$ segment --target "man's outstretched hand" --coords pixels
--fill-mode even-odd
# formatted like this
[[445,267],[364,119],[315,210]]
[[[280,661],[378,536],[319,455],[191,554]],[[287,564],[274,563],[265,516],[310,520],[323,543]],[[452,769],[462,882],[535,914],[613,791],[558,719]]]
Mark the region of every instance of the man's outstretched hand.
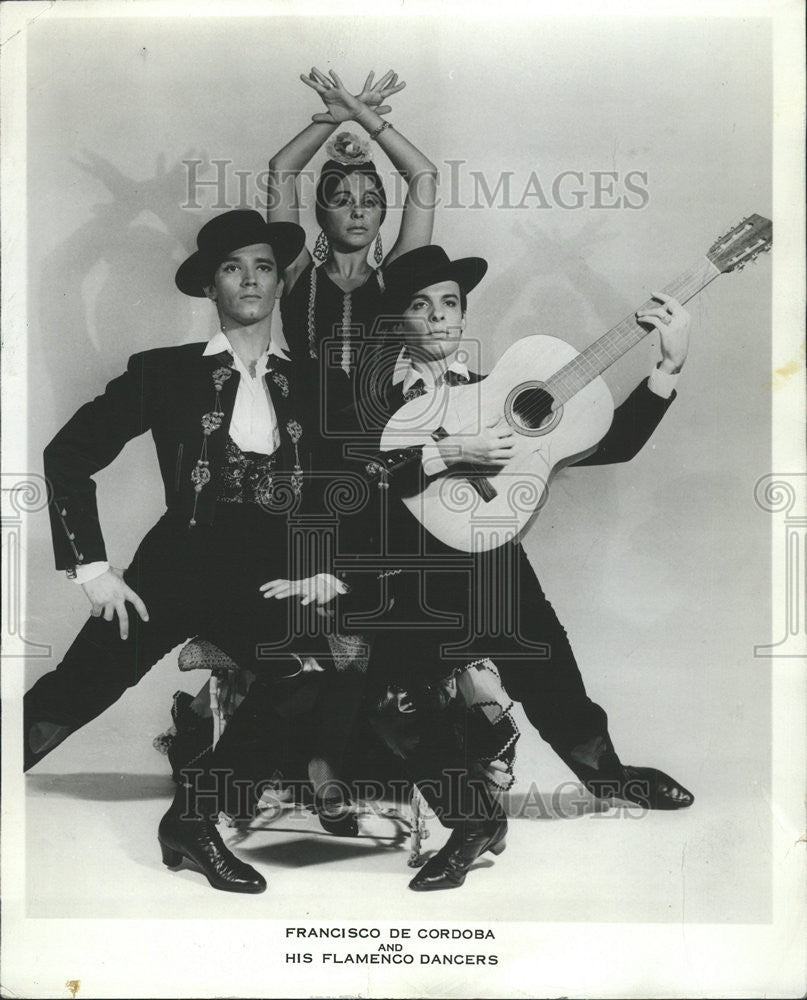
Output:
[[82,585],[84,591],[92,605],[91,614],[95,617],[102,617],[110,623],[117,612],[121,639],[127,640],[129,632],[129,619],[126,602],[131,603],[144,622],[149,620],[147,608],[139,596],[124,582],[122,570],[111,567],[106,572]]
[[318,574],[310,578],[295,580],[277,579],[262,585],[259,589],[263,594],[263,598],[286,599],[297,596],[301,599],[301,605],[306,606],[315,602],[320,607],[330,602],[338,595],[346,593],[348,589],[339,579],[330,574]]

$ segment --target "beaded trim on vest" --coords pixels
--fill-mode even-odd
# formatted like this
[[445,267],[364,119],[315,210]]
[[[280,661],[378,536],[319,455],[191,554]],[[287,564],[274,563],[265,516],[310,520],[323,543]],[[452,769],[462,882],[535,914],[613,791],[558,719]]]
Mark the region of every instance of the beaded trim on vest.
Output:
[[[341,367],[346,376],[350,376],[352,370],[351,363],[352,292],[343,292],[341,332],[342,340]],[[317,288],[317,267],[312,267],[309,285],[309,294],[307,314],[308,349],[310,359],[315,360],[319,358],[316,331],[315,311]],[[381,293],[385,292],[385,283],[380,269],[376,269],[374,273]]]

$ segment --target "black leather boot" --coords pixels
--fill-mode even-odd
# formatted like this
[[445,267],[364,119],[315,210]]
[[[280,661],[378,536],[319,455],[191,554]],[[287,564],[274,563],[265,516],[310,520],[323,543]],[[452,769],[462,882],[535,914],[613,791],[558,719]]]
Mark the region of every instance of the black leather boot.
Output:
[[586,786],[592,793],[601,798],[615,797],[653,810],[672,810],[690,807],[694,801],[694,795],[667,774],[655,768],[623,765],[619,775],[612,778],[601,778],[585,781]]
[[163,863],[172,870],[178,870],[186,862],[204,874],[212,887],[224,891],[256,894],[266,890],[267,884],[262,875],[249,865],[241,861],[226,847],[214,823],[206,819],[183,818],[180,802],[184,802],[183,790],[179,790],[174,802],[159,824],[158,839],[161,847]]
[[566,753],[559,752],[562,758],[592,794],[601,799],[616,798],[639,805],[647,809],[662,810],[671,810],[689,807],[694,803],[694,795],[664,772],[654,768],[623,765],[615,751],[609,735],[605,733],[595,736]]
[[498,856],[505,848],[506,820],[503,816],[495,819],[469,820],[454,828],[446,844],[435,856],[431,858],[410,882],[409,887],[416,891],[430,891],[460,887],[464,883],[469,867],[487,850]]

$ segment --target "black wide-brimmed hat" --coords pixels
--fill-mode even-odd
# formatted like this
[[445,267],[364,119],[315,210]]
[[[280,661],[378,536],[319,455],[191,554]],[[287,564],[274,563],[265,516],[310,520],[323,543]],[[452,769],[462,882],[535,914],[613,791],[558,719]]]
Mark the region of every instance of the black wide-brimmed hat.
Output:
[[267,223],[256,210],[233,210],[214,217],[202,227],[197,236],[197,250],[178,269],[175,280],[180,291],[190,296],[205,297],[204,288],[211,284],[213,275],[218,265],[234,251],[243,247],[265,243],[271,246],[278,269],[282,271],[298,256],[304,246],[305,236],[304,230],[296,224],[287,222]]
[[395,259],[384,271],[385,289],[385,307],[392,310],[403,310],[416,292],[431,285],[450,280],[456,281],[462,291],[467,294],[482,280],[489,266],[483,258],[469,257],[451,261],[442,246],[428,245],[410,251]]

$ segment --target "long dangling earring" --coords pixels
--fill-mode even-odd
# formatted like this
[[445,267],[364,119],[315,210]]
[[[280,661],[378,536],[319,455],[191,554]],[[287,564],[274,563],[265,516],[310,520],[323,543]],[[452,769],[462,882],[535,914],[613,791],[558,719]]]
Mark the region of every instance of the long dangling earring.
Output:
[[374,259],[377,266],[381,265],[383,258],[383,249],[381,235],[379,230],[376,238],[374,250]]
[[321,230],[316,240],[313,251],[314,258],[323,263],[328,258],[330,250],[329,240],[323,230]]

